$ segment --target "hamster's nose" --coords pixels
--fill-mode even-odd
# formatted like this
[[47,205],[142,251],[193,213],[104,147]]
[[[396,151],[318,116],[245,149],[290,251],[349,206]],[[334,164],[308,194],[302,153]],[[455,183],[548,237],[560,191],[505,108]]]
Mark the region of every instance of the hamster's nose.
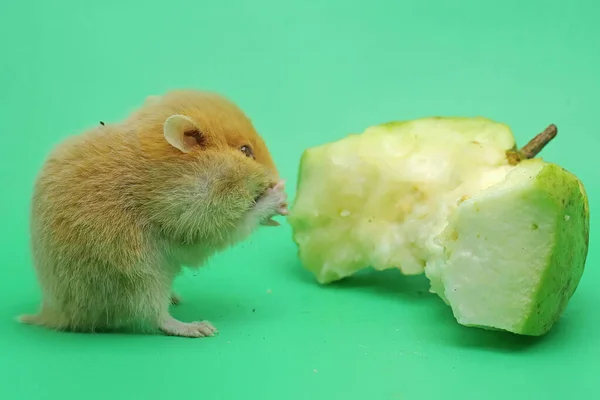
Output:
[[269,188],[274,189],[282,190],[285,189],[285,183],[286,183],[285,179],[280,179],[278,180],[270,183]]

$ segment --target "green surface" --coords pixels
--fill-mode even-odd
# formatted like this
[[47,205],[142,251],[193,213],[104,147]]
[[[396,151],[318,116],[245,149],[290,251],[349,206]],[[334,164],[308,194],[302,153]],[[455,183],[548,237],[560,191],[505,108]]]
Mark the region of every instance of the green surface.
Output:
[[[0,280],[0,399],[442,399],[553,399],[598,397],[597,380],[600,370],[598,241],[593,220],[600,189],[598,114],[600,83],[600,6],[591,1],[504,2],[496,6],[474,2],[363,1],[357,5],[342,1],[171,1],[38,2],[4,2],[0,8],[1,155],[3,276]],[[17,324],[13,317],[36,309],[40,297],[28,253],[28,208],[33,180],[47,152],[62,138],[99,122],[120,119],[146,96],[174,87],[210,88],[228,95],[247,111],[266,138],[293,197],[298,163],[303,149],[385,121],[436,115],[483,115],[509,124],[521,143],[553,121],[559,127],[559,137],[544,150],[544,157],[574,172],[586,184],[592,217],[589,258],[582,281],[559,324],[544,339],[527,339],[458,326],[447,307],[434,295],[428,293],[424,277],[404,278],[393,272],[365,274],[331,287],[321,287],[299,266],[289,227],[262,230],[245,243],[217,257],[195,276],[189,273],[176,283],[185,302],[173,312],[184,320],[207,318],[220,329],[220,336],[208,339],[187,339],[156,336],[63,334]]]

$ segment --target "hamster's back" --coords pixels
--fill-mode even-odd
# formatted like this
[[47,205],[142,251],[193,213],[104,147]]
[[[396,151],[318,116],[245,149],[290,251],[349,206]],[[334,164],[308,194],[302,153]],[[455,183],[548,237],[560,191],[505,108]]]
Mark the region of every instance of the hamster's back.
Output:
[[142,248],[139,216],[135,214],[135,199],[131,194],[139,173],[139,157],[136,144],[137,136],[120,131],[118,127],[102,126],[63,141],[50,153],[35,183],[32,205],[31,233],[36,267],[43,263],[55,263],[57,258],[63,259],[65,264],[70,255],[104,259],[110,263],[110,258],[124,260],[137,256],[130,251],[124,252],[124,241],[139,240],[132,248]]

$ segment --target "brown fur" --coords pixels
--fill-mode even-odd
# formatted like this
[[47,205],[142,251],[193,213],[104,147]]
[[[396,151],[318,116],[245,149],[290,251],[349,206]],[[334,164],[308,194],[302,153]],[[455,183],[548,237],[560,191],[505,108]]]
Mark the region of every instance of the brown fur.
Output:
[[[274,189],[279,177],[267,147],[243,112],[226,99],[216,94],[194,91],[174,91],[148,101],[121,123],[99,126],[63,142],[50,154],[35,184],[32,207],[31,242],[34,264],[43,294],[41,310],[37,315],[22,316],[20,321],[60,330],[85,331],[111,330],[137,326],[160,328],[166,333],[184,336],[207,336],[206,325],[197,322],[194,328],[173,319],[168,313],[173,279],[180,272],[182,264],[199,268],[209,256],[245,238],[260,224],[282,211],[285,198],[281,187]],[[163,126],[167,118],[176,113],[190,117],[200,128],[201,138],[190,153],[184,153],[167,142],[163,134]],[[244,145],[251,145],[256,159],[248,158],[240,149]]]

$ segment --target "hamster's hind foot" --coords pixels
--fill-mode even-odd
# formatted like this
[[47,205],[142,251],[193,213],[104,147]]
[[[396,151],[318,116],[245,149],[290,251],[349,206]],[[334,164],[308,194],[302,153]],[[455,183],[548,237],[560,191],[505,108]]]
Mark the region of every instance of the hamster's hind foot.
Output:
[[169,315],[160,325],[160,330],[164,333],[171,336],[175,336],[195,338],[214,336],[218,331],[209,321],[199,321],[188,323],[183,322],[176,319]]

